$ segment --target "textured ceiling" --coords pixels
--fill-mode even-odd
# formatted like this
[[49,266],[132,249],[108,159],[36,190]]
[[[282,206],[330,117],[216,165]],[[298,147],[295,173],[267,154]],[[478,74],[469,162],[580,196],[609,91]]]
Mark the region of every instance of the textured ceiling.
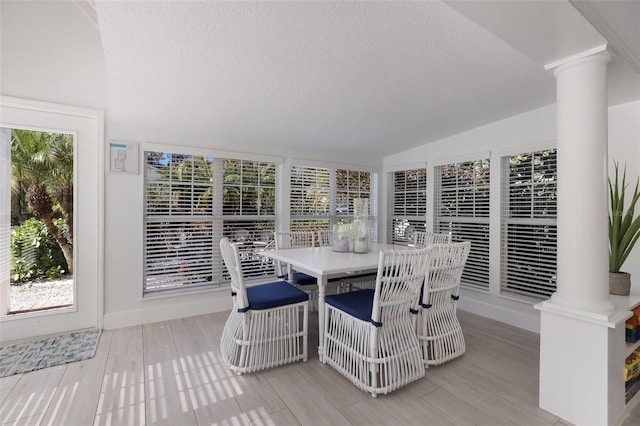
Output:
[[110,116],[115,120],[155,127],[175,129],[210,135],[213,139],[284,145],[347,154],[362,152],[378,158],[550,103],[555,101],[555,78],[538,63],[442,2],[97,2],[96,7],[111,92]]

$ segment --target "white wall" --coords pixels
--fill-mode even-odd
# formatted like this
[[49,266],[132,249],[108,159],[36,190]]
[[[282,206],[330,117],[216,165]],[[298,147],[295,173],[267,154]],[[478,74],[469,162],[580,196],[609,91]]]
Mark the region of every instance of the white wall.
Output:
[[108,98],[107,76],[100,37],[96,28],[72,1],[43,2],[19,1],[1,1],[0,6],[0,88],[2,94],[30,99],[101,109],[106,109]]
[[[426,162],[430,178],[432,165],[445,158],[474,159],[477,153],[490,154],[492,165],[492,209],[499,204],[498,194],[500,189],[497,170],[500,157],[513,149],[513,153],[539,145],[555,145],[556,131],[556,109],[554,104],[500,121],[384,158],[383,163],[383,173],[401,168],[405,165],[414,165],[418,162]],[[533,303],[522,302],[499,296],[499,236],[500,222],[498,213],[491,216],[491,253],[490,267],[491,271],[490,294],[474,291],[463,291],[459,308],[474,312],[533,331],[539,331],[539,313],[533,309]],[[640,175],[640,101],[609,107],[609,158],[627,162],[628,176],[636,177]],[[625,271],[632,273],[632,291],[640,292],[640,245],[638,245],[623,267]],[[386,205],[387,180],[383,178],[382,205]],[[428,225],[432,220],[433,210],[429,204],[428,211]],[[429,184],[428,203],[432,203],[432,186]],[[387,218],[381,215],[381,222],[386,223]]]
[[[626,199],[629,200],[637,179],[640,175],[640,101],[615,106],[609,109],[609,175],[613,174],[613,160],[618,161],[622,168],[626,163],[627,171],[627,179],[629,183]],[[631,274],[632,290],[640,294],[640,239],[631,254],[623,266],[622,270]],[[636,209],[636,215],[640,214],[640,209]]]

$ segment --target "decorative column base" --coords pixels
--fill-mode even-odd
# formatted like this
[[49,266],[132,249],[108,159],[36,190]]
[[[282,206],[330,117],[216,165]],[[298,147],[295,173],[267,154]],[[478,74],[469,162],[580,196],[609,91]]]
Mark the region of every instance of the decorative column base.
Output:
[[623,376],[624,352],[624,322],[632,314],[628,311],[616,311],[609,315],[594,313],[557,304],[550,300],[536,304],[535,308],[541,311],[539,406],[544,409],[574,424],[591,424],[606,425],[619,424],[624,410],[625,393]]

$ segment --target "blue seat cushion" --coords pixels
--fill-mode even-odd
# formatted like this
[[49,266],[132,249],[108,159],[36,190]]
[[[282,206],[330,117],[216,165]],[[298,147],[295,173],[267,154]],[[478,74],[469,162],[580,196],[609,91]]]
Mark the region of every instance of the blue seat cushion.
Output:
[[357,291],[335,295],[326,296],[324,302],[354,317],[364,321],[370,321],[372,311],[374,295],[374,289],[366,289]]
[[[294,272],[294,280],[293,282],[298,285],[316,285],[317,281],[315,277],[309,275],[301,272]],[[289,281],[288,278],[288,274],[286,274],[282,277],[285,281]]]
[[309,298],[308,294],[293,286],[285,282],[275,282],[251,287],[247,287],[247,293],[249,308],[255,310],[263,310],[297,303],[305,301]]

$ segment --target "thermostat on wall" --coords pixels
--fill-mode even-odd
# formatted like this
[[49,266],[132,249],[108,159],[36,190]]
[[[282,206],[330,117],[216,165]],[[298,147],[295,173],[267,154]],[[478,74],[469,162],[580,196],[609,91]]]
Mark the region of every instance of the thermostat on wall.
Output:
[[127,173],[138,174],[138,144],[134,143],[114,141],[109,142],[110,154],[110,172],[117,173]]

